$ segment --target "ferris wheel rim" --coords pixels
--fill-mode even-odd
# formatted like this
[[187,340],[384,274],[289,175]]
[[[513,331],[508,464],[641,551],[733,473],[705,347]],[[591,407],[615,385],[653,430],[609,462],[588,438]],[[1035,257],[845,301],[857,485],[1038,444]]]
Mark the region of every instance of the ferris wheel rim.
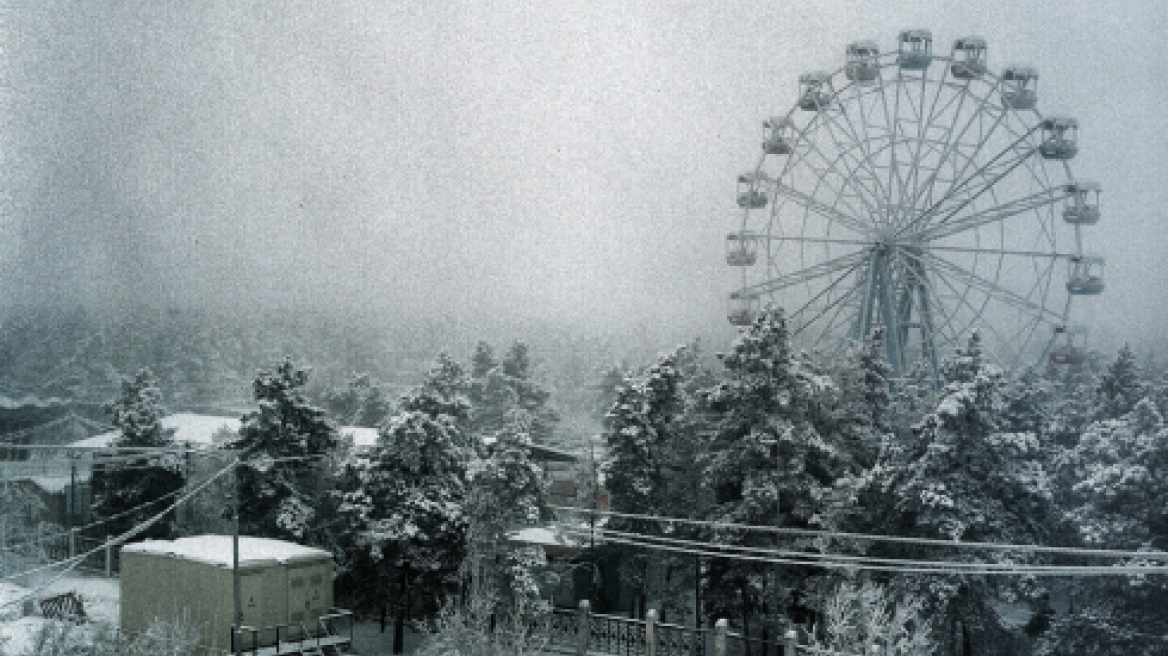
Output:
[[[771,205],[762,215],[763,230],[754,231],[766,254],[767,274],[762,281],[749,284],[744,269],[741,293],[758,298],[797,285],[804,285],[810,298],[788,316],[797,321],[826,293],[824,311],[792,329],[793,336],[806,331],[829,311],[829,330],[852,307],[859,284],[835,295],[856,272],[887,226],[876,225],[877,218],[887,219],[897,238],[907,232],[918,238],[924,253],[916,264],[895,263],[897,275],[923,278],[916,283],[931,290],[940,320],[932,337],[953,346],[980,323],[988,305],[1006,305],[1033,311],[1032,320],[998,341],[1009,344],[1022,332],[1028,347],[1042,324],[1063,328],[1068,322],[1073,295],[1058,303],[1055,268],[1059,261],[1083,257],[1079,225],[1072,226],[1075,237],[1073,248],[1060,250],[1051,234],[1051,249],[1003,247],[1007,220],[1046,208],[1052,217],[1055,207],[1064,197],[1061,190],[1077,183],[1068,161],[1047,163],[1038,154],[1033,138],[1046,119],[1037,107],[1018,109],[1006,107],[1001,97],[1004,78],[986,69],[976,78],[955,81],[948,76],[955,57],[933,54],[930,64],[944,67],[938,78],[927,70],[905,72],[894,53],[881,53],[875,82],[867,85],[846,78],[847,64],[826,74],[831,94],[830,107],[817,107],[805,122],[796,120],[803,110],[798,99],[780,120],[796,127],[793,143],[806,149],[825,147],[809,137],[831,122],[848,123],[825,131],[834,144],[834,156],[820,153],[825,171],[838,175],[840,186],[830,205],[824,206],[814,199],[828,174],[820,175],[809,197],[782,181],[795,166],[811,167],[808,150],[793,151],[771,177],[766,152],[759,157],[754,170],[757,177],[768,180]],[[925,149],[946,148],[940,161],[955,156],[964,136],[993,99],[996,118],[990,134],[1001,124],[1026,117],[1029,130],[1018,136],[1014,144],[1030,144],[1029,150],[1017,152],[1007,168],[992,172],[1001,179],[1023,165],[1035,179],[1034,168],[1040,168],[1048,184],[1038,187],[1031,198],[1009,199],[1003,204],[996,199],[970,215],[961,212],[984,193],[993,193],[997,178],[979,179],[989,165],[966,177],[964,168],[953,181],[985,183],[976,195],[955,207],[944,205],[956,192],[953,187],[925,213],[904,209],[901,196],[901,216],[890,218],[872,208],[883,191],[890,207],[895,188],[911,190],[910,208],[916,208],[922,197],[930,197],[943,168],[940,163],[931,169],[918,165]],[[916,122],[917,134],[900,134],[901,120],[898,105],[889,136],[872,136],[872,123],[863,116],[863,97],[879,94],[884,105],[894,87],[898,104],[906,81],[923,89],[912,111],[928,118]],[[980,104],[962,127],[952,122],[941,139],[928,140],[929,129],[938,117],[937,106],[946,90],[956,91],[946,104],[958,103],[957,116],[969,98]],[[893,158],[902,139],[916,152],[909,172],[902,174],[893,161],[886,184],[875,169],[873,148],[888,148]],[[1005,259],[1018,258],[1034,271],[1030,287],[1021,295],[1001,286]],[[798,264],[784,277],[772,275],[773,242],[798,244]],[[990,279],[951,263],[939,255],[949,252],[997,260]],[[969,321],[960,319],[958,310],[939,301],[949,298],[936,287],[948,286],[959,306],[969,306],[969,293],[978,285],[981,305]],[[980,240],[980,228],[998,227],[998,246],[970,246],[945,242],[970,231]],[[843,255],[809,266],[808,250],[827,245],[854,247]],[[798,208],[797,232],[784,231],[776,214],[790,203]],[[758,215],[756,208],[742,211],[741,234],[746,234]],[[822,235],[809,235],[808,222],[816,218],[827,225]],[[1063,181],[1052,185],[1049,170],[1062,163]],[[978,150],[964,158],[966,167],[974,163],[988,139],[982,138]],[[850,102],[861,109],[859,120],[841,106]],[[866,167],[871,179],[858,181],[855,174]],[[996,153],[995,159],[1011,151],[1008,147]],[[845,199],[844,186],[850,187],[851,196]],[[950,263],[943,275],[935,270]],[[970,88],[981,88],[980,94],[971,93]],[[926,273],[904,273],[912,268]]]

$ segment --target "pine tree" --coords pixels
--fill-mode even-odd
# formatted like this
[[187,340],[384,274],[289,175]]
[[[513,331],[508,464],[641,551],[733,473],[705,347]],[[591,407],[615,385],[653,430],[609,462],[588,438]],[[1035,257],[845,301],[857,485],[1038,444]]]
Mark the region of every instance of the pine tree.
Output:
[[[619,387],[611,409],[606,418],[603,436],[608,447],[603,467],[613,509],[623,512],[700,518],[708,504],[708,496],[701,488],[701,456],[705,447],[700,390],[709,385],[709,376],[698,364],[698,346],[682,346],[662,357],[641,376],[630,377]],[[678,585],[685,585],[684,591],[692,588],[693,560],[669,555],[647,560],[635,549],[623,549],[626,564],[623,579],[639,589],[641,596],[659,599],[663,611],[678,612],[682,610]],[[660,523],[613,517],[609,521],[608,528],[662,534]],[[682,529],[676,536],[697,537],[690,531]],[[684,573],[664,576],[675,571]]]
[[[946,385],[934,410],[916,427],[910,440],[887,440],[861,498],[869,524],[854,527],[866,532],[895,532],[899,535],[951,540],[1014,543],[1039,543],[1046,540],[1054,521],[1052,487],[1043,462],[1045,455],[1034,433],[1002,431],[999,417],[1002,407],[1002,378],[999,370],[986,362],[977,333],[942,366]],[[996,594],[991,583],[982,577],[924,579],[915,585],[926,586],[937,613],[965,621],[971,628],[997,625],[988,601]],[[870,555],[936,559],[938,554],[909,546],[873,545]],[[1001,552],[965,550],[940,557],[993,561],[1026,557]],[[1014,588],[1014,593],[1037,593],[1023,582]]]
[[[1061,510],[1083,544],[1097,548],[1168,550],[1168,429],[1154,402],[1144,398],[1124,417],[1095,422],[1084,429],[1076,445],[1058,457],[1058,494]],[[1077,582],[1074,591],[1076,613],[1057,616],[1039,643],[1039,654],[1062,654],[1089,649],[1094,653],[1165,653],[1161,646],[1147,641],[1145,635],[1168,635],[1168,621],[1161,610],[1168,605],[1168,583],[1157,577],[1104,577]]]
[[356,531],[354,543],[376,572],[378,597],[392,600],[395,607],[395,653],[400,651],[406,614],[412,604],[435,610],[443,594],[448,591],[465,556],[467,543],[467,466],[475,453],[460,426],[459,418],[444,410],[465,416],[466,405],[458,390],[462,369],[450,367],[451,361],[442,359],[425,384],[402,400],[399,411],[380,426],[377,444],[367,456],[354,457],[347,467],[354,483],[343,495],[339,512]]
[[[792,352],[785,316],[780,309],[768,309],[741,335],[723,361],[726,373],[709,394],[712,440],[703,479],[714,496],[711,518],[739,523],[805,527],[812,525],[842,468],[839,446],[821,433],[823,395],[835,389],[833,381],[817,373]],[[710,564],[706,613],[712,616],[741,617],[744,630],[750,631],[749,622],[790,613],[791,595],[808,572],[733,561],[712,560]],[[717,532],[713,538],[730,543],[774,547],[773,537]]]
[[[170,453],[151,457],[113,455],[109,464],[95,464],[91,483],[94,497],[93,512],[98,520],[107,520],[106,530],[113,534],[122,534],[165,508],[164,504],[144,505],[158,500],[181,489],[185,482],[180,455]],[[149,369],[142,369],[133,378],[123,379],[119,396],[105,405],[105,410],[120,433],[110,446],[122,448],[164,449],[173,445],[172,435],[163,428],[161,421],[166,414],[155,377]],[[174,518],[172,514],[141,533],[136,537],[170,538],[174,531]]]
[[469,385],[469,395],[472,406],[470,431],[484,438],[489,438],[506,426],[511,412],[519,409],[530,417],[532,438],[538,443],[546,443],[551,437],[559,417],[549,406],[550,393],[531,379],[531,361],[529,349],[523,342],[515,342],[500,362],[496,363],[493,352],[489,345],[480,342],[472,359],[472,375]]
[[393,410],[380,383],[372,378],[367,373],[355,375],[349,380],[345,388],[338,390],[330,390],[325,396],[323,404],[340,425],[375,428]]
[[467,506],[469,552],[464,567],[464,579],[469,581],[471,594],[489,602],[493,612],[503,616],[534,610],[526,597],[515,592],[527,589],[521,580],[531,575],[529,557],[519,557],[505,545],[508,531],[537,524],[544,514],[547,492],[541,467],[531,459],[530,418],[521,411],[512,411],[507,428],[498,433],[486,456],[472,461],[468,469],[469,484]]
[[272,372],[260,372],[253,383],[254,397],[260,409],[243,416],[238,439],[233,444],[244,464],[238,468],[241,531],[255,535],[302,541],[306,540],[318,542],[324,539],[318,532],[326,521],[321,512],[326,503],[329,480],[327,457],[334,454],[339,442],[337,429],[324,410],[309,403],[304,394],[310,372],[295,367],[289,357]]
[[1134,355],[1129,346],[1125,344],[1118,354],[1116,359],[1108,368],[1102,378],[1096,391],[1096,410],[1095,414],[1097,419],[1116,419],[1131,411],[1144,396]]

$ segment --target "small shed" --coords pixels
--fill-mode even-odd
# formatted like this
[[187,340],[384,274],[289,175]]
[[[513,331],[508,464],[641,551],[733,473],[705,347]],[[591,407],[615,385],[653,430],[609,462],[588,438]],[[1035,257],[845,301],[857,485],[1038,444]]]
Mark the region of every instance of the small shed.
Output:
[[[209,651],[229,650],[234,607],[233,550],[231,535],[203,535],[167,541],[146,541],[122,546],[120,578],[121,592],[120,623],[122,632],[130,637],[148,628],[155,619],[187,618],[201,628],[203,646]],[[242,536],[238,539],[242,605],[242,624],[250,629],[242,638],[247,651],[278,642],[292,642],[335,632],[330,620],[336,617],[333,606],[333,558],[330,552],[279,540]]]

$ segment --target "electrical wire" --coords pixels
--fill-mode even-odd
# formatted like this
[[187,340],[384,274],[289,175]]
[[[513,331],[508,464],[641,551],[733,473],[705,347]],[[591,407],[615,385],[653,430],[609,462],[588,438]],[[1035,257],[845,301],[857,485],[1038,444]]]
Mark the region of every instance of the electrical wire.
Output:
[[[784,557],[729,553],[702,549],[696,549],[608,536],[604,541],[681,554],[727,559],[790,565],[808,565],[827,569],[881,571],[899,573],[932,574],[1060,576],[1066,577],[1168,574],[1168,565],[1131,566],[1127,565],[1091,567],[1071,566],[1059,566],[1059,570],[1037,570],[1021,566],[1010,570],[987,569],[983,570],[962,570],[941,566],[941,560],[933,567],[917,567],[857,564],[838,562],[808,561]],[[588,527],[569,528],[567,532],[577,537],[585,537],[589,535]]]
[[652,515],[559,506],[551,506],[552,510],[583,514],[588,514],[654,521],[659,523],[703,526],[719,529],[764,532],[810,538],[849,539],[932,546],[1017,551],[1087,556],[1168,560],[1168,552],[1158,551],[1141,551],[1034,545],[1023,545],[987,542],[965,542],[928,538],[883,535],[745,524],[712,520],[700,520]]
[[[571,526],[566,529],[573,534],[586,534],[597,533],[601,538],[612,537],[639,541],[645,544],[663,544],[710,549],[733,554],[741,553],[773,556],[798,560],[798,564],[815,565],[825,563],[866,565],[870,564],[893,565],[909,567],[938,567],[954,571],[974,570],[979,573],[988,569],[1014,573],[1020,570],[1069,572],[1078,571],[1094,571],[1105,568],[1110,571],[1110,566],[1080,566],[1013,563],[990,563],[971,561],[947,561],[904,559],[825,553],[804,552],[689,540],[639,533],[624,532],[601,528],[593,529],[581,526]],[[1168,565],[1142,567],[1141,571],[1148,571],[1148,567],[1158,567],[1168,573]]]
[[73,557],[20,573],[0,577],[0,581],[5,581],[59,566],[66,565],[66,569],[47,583],[18,598],[0,603],[0,608],[11,606],[32,598],[74,569],[86,558],[109,547],[118,545],[138,535],[162,519],[168,514],[203,490],[216,480],[240,464],[240,460],[237,458],[214,474],[210,476],[198,486],[188,492],[165,509],[118,536],[112,537],[96,547]]
[[67,536],[74,532],[79,533],[107,523],[112,522],[137,512],[144,508],[161,502],[182,492],[182,487],[147,502],[102,519],[80,526],[27,539],[23,541],[10,544],[0,549],[0,553],[13,552],[20,547]]

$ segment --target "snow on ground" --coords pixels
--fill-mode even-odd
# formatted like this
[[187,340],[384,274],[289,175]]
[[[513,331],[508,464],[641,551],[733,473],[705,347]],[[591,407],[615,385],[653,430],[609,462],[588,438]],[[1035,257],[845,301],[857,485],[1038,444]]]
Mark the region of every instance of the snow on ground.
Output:
[[82,600],[86,614],[90,621],[80,626],[56,620],[48,620],[38,615],[21,617],[24,604],[18,603],[0,608],[0,654],[7,656],[22,656],[32,653],[38,633],[51,623],[58,623],[68,628],[77,642],[83,644],[91,631],[96,630],[98,624],[105,624],[110,627],[117,627],[120,605],[120,589],[118,580],[77,575],[71,575],[52,582],[50,575],[28,581],[24,587],[0,581],[0,604],[16,600],[34,591],[37,599],[73,592]]

